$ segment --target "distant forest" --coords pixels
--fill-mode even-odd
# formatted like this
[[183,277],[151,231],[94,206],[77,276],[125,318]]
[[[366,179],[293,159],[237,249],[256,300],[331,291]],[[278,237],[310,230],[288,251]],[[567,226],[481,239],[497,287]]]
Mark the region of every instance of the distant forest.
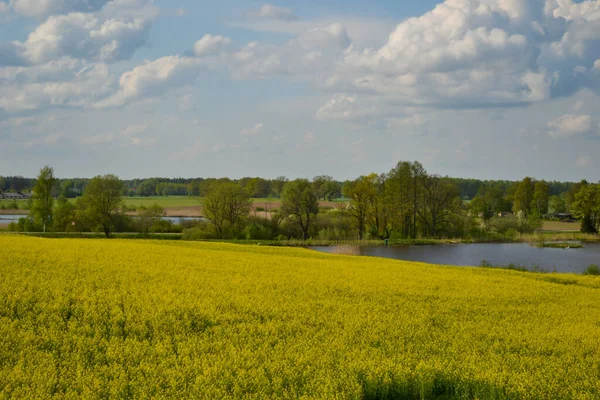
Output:
[[[252,198],[280,198],[284,184],[289,180],[284,176],[273,179],[266,179],[258,177],[247,177],[239,179],[219,178],[162,178],[158,177],[127,180],[123,180],[123,195],[144,197],[157,196],[182,196],[205,197],[212,183],[231,181],[237,183],[250,192]],[[499,180],[485,180],[462,178],[447,178],[456,185],[463,200],[471,200],[479,193],[482,188],[493,187],[500,189],[504,193],[509,192],[511,187],[515,187],[521,181]],[[353,181],[338,181],[328,175],[314,177],[313,182],[319,185],[322,200],[334,200],[343,196],[345,186],[351,185]],[[67,198],[74,198],[79,197],[90,183],[91,178],[71,178],[67,179],[57,179],[53,191],[56,198],[62,192]],[[20,192],[27,193],[31,192],[36,183],[36,178],[28,178],[20,176],[0,176],[0,191],[7,192]],[[548,196],[557,196],[567,193],[572,190],[576,182],[543,181],[548,187]]]

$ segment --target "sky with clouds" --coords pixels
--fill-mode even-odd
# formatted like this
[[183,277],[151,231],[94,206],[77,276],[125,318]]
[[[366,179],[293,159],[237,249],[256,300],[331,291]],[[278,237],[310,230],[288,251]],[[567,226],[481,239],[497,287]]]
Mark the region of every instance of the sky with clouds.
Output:
[[49,163],[60,177],[91,176],[112,172],[124,178],[159,176],[179,177],[262,176],[311,177],[325,173],[341,180],[372,172],[387,172],[400,160],[420,160],[430,173],[486,179],[518,179],[527,175],[546,180],[600,180],[600,0],[457,0],[435,1],[284,0],[268,3],[258,1],[152,0],[0,0],[0,175],[35,176],[40,167]]

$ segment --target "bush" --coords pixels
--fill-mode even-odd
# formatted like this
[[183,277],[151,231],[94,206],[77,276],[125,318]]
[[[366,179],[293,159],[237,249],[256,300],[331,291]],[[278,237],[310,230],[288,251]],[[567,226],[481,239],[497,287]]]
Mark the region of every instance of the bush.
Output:
[[591,264],[593,265],[588,266],[584,272],[583,271],[583,275],[596,276],[600,276],[600,267],[597,265]]
[[205,221],[200,222],[195,228],[187,229],[183,229],[183,235],[182,240],[203,240],[218,239],[214,231],[210,225]]
[[15,201],[11,202],[8,206],[8,209],[17,210],[19,209],[18,203]]
[[510,228],[504,233],[504,236],[508,239],[514,240],[515,239],[518,237],[519,233],[516,229]]

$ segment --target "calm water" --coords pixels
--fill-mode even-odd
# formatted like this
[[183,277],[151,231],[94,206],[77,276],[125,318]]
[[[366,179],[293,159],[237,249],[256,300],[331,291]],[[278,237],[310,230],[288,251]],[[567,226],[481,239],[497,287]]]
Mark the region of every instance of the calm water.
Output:
[[[204,219],[200,217],[164,217],[163,219],[170,221],[176,224],[180,223],[181,220],[186,221],[200,221]],[[28,216],[26,215],[0,215],[0,223],[5,223],[14,221],[18,221],[21,218],[25,218]]]
[[0,215],[0,223],[4,223],[8,222],[17,221],[21,218],[23,218],[28,217],[25,215]]
[[[391,247],[363,247],[356,250],[363,256],[371,256],[429,263],[462,266],[479,266],[483,259],[494,265],[506,265],[513,263],[526,266],[530,269],[538,266],[550,271],[555,270],[562,273],[581,273],[591,264],[600,265],[600,242],[591,244],[584,244],[584,248],[578,249],[567,249],[540,248],[526,244],[474,244]],[[334,247],[311,247],[311,249],[332,254],[340,251]]]

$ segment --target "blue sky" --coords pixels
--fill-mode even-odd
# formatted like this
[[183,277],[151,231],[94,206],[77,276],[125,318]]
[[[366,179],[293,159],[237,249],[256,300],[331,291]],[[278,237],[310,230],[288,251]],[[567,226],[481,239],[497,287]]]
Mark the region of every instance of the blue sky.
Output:
[[265,176],[311,177],[325,173],[344,180],[363,174],[388,171],[400,160],[420,160],[431,173],[488,179],[519,179],[527,175],[546,180],[600,180],[600,0],[575,1],[565,0],[327,1],[263,1],[67,0],[0,0],[0,175],[35,175],[41,166],[50,164],[61,178],[113,173],[125,178],[156,176]]

